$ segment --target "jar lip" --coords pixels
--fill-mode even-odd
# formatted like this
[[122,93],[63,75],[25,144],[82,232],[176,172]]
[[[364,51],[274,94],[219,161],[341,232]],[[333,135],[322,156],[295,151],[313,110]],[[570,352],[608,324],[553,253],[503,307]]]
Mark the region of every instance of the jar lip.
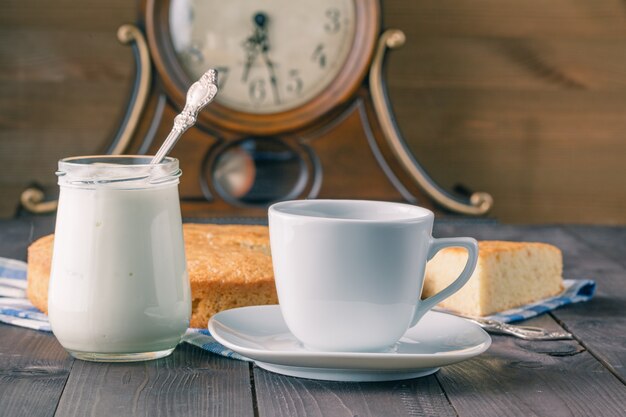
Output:
[[[142,167],[159,166],[164,167],[171,165],[175,168],[178,163],[178,159],[171,157],[165,157],[162,161],[157,164],[153,165],[150,163],[153,157],[150,155],[86,155],[84,156],[75,156],[63,158],[59,160],[59,167],[62,164],[69,167],[82,167],[97,163],[110,163],[113,168],[116,166],[123,167],[127,167],[131,166],[136,167]],[[123,163],[124,160],[130,161],[137,160],[142,162],[140,163]]]
[[178,159],[171,157],[167,157],[157,164],[151,164],[152,156],[148,155],[91,155],[89,156],[75,156],[61,159],[58,163],[58,170],[56,174],[59,179],[59,185],[81,186],[90,185],[106,185],[116,187],[137,187],[150,186],[169,183],[173,181],[178,182],[181,172]]

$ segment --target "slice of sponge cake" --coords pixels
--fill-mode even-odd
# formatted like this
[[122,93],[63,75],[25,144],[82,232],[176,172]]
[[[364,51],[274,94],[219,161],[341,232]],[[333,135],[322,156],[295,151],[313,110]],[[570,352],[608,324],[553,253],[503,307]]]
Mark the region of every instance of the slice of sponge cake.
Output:
[[[557,247],[543,243],[492,241],[480,241],[479,246],[479,257],[477,266],[468,283],[459,291],[439,304],[439,306],[465,315],[476,316],[488,315],[556,295],[563,290],[562,269],[562,253]],[[427,265],[423,294],[424,299],[440,291],[459,275],[467,260],[467,252],[460,248],[448,248],[439,252]]]

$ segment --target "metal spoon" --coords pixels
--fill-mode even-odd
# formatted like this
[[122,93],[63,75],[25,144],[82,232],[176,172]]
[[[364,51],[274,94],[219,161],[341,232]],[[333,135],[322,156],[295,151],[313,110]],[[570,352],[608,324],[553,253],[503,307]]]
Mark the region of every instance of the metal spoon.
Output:
[[571,333],[564,331],[549,331],[545,329],[533,326],[513,325],[495,320],[463,315],[452,311],[436,309],[436,310],[462,317],[477,324],[486,330],[493,333],[510,335],[525,340],[569,340],[574,338]]
[[542,328],[531,326],[527,326],[513,325],[495,320],[472,317],[464,317],[467,319],[479,325],[486,330],[490,332],[509,335],[526,340],[566,340],[573,339],[573,335],[571,333],[563,331],[549,331]]
[[214,69],[210,69],[204,73],[200,79],[191,85],[186,95],[186,102],[184,108],[180,114],[175,117],[172,129],[154,157],[151,161],[151,164],[159,164],[171,150],[184,132],[189,128],[194,125],[197,119],[198,112],[214,99],[218,91],[217,82],[217,71]]

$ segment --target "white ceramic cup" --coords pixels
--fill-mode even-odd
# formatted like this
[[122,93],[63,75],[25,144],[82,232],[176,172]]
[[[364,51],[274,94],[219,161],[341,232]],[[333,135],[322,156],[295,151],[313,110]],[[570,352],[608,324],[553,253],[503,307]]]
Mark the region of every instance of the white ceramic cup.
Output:
[[[478,251],[477,241],[465,237],[437,239],[432,237],[434,214],[425,208],[401,203],[349,200],[299,200],[276,203],[269,208],[269,221],[272,258],[280,307],[286,323],[293,335],[309,349],[327,351],[372,352],[388,350],[436,304],[455,293],[468,281],[476,266]],[[426,263],[441,249],[450,246],[465,248],[469,254],[468,261],[460,276],[441,292],[424,300],[420,300]]]

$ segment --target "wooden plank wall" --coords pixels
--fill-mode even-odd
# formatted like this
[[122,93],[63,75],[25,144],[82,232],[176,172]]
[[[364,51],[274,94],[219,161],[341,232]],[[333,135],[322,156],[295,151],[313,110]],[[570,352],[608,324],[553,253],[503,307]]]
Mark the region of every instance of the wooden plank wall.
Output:
[[131,50],[117,41],[116,31],[121,24],[135,21],[135,2],[124,0],[3,0],[0,4],[0,164],[2,171],[0,178],[0,216],[8,216],[15,210],[21,190],[34,181],[47,185],[55,183],[56,161],[64,156],[99,153],[114,133],[130,90],[134,66]]
[[448,188],[459,181],[473,189],[491,191],[496,201],[494,214],[506,222],[565,222],[626,223],[626,2],[615,0],[482,0],[419,0],[385,2],[385,25],[397,26],[406,32],[407,44],[391,56],[388,71],[391,95],[400,125],[419,159],[434,177]]
[[[506,222],[626,223],[626,3],[619,0],[482,0],[383,0],[384,26],[402,29],[407,34],[407,44],[390,55],[387,68],[389,91],[400,127],[419,160],[441,184],[449,188],[460,182],[472,189],[490,191],[497,200],[493,215]],[[62,156],[98,152],[115,130],[128,90],[133,70],[131,51],[117,43],[115,32],[120,24],[134,20],[136,3],[125,0],[3,0],[0,7],[0,217],[12,214],[21,189],[33,181],[53,185],[55,161]]]

